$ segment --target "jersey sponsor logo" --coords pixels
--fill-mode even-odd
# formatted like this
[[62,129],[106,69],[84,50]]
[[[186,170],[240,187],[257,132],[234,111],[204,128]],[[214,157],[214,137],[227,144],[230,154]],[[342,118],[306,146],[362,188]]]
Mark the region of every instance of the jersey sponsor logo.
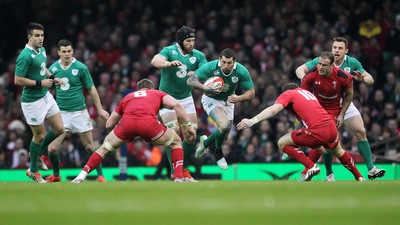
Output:
[[332,84],[333,84],[333,88],[336,89],[337,85],[337,81],[333,81]]
[[45,50],[44,52],[43,50],[42,54],[46,59],[47,57]]
[[349,73],[350,73],[351,69],[350,67],[345,67],[343,70]]
[[73,69],[72,72],[73,77],[74,76],[78,75],[78,71],[79,72],[77,69]]
[[34,54],[33,54],[31,54],[31,58],[33,58],[34,60],[35,56]]
[[219,76],[220,75],[220,71],[216,70],[215,69],[214,74],[215,76]]
[[194,64],[196,61],[197,60],[196,57],[190,57],[189,60],[191,64]]
[[57,67],[53,67],[51,70],[53,73],[57,71],[59,69]]
[[231,79],[233,83],[237,83],[238,81],[238,77],[232,77]]
[[178,52],[176,50],[172,50],[172,54],[174,55],[178,55]]
[[315,81],[315,84],[320,85],[322,83],[319,81]]

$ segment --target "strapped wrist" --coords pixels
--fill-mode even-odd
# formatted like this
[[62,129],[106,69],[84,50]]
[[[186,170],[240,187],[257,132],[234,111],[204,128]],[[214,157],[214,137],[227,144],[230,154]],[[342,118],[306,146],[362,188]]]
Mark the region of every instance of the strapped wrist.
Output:
[[40,80],[36,80],[36,86],[38,87],[42,86],[42,81]]
[[54,79],[56,78],[54,77],[56,76],[53,75],[49,76],[48,80],[49,79],[55,80]]
[[258,117],[254,117],[251,119],[250,120],[252,123],[252,125],[256,124],[260,121],[256,118]]

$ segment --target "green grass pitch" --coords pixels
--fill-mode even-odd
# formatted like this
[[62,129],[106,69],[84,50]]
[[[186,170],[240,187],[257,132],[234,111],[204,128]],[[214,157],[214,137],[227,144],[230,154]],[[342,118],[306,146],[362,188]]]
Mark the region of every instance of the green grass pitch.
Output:
[[5,183],[0,183],[0,224],[9,225],[145,225],[249,225],[259,224],[268,225],[274,224],[285,225],[291,224],[324,225],[334,224],[371,225],[400,224],[400,181],[381,181],[377,180],[360,183],[353,181],[339,181],[331,183],[321,181],[307,182],[302,183],[294,181],[201,181],[197,183],[175,183],[168,181],[139,181],[99,183],[92,181],[79,184],[73,184],[68,182],[41,184],[31,182]]

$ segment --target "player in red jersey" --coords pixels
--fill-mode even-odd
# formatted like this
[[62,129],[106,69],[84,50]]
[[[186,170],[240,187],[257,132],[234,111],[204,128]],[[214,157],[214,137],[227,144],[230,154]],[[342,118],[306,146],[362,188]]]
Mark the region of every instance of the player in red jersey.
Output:
[[137,83],[138,90],[124,97],[112,113],[106,124],[108,130],[113,129],[107,136],[100,148],[93,153],[81,172],[72,182],[77,183],[83,182],[87,175],[100,164],[104,157],[108,152],[113,151],[126,143],[131,141],[136,137],[142,137],[145,141],[160,145],[168,146],[171,150],[173,164],[175,172],[173,181],[177,182],[181,182],[185,181],[182,171],[183,161],[183,157],[182,140],[173,130],[164,126],[157,119],[157,112],[163,107],[174,110],[182,123],[184,128],[183,132],[187,132],[189,137],[194,139],[196,133],[191,126],[188,115],[178,101],[164,92],[158,90],[154,90],[154,86],[153,82],[147,79],[143,79]]
[[303,154],[299,152],[297,148],[301,146],[306,146],[312,148],[317,148],[322,146],[332,152],[341,162],[354,176],[356,180],[361,181],[365,180],[355,166],[352,157],[340,146],[338,138],[338,133],[336,126],[331,117],[320,104],[315,96],[309,91],[299,88],[297,84],[293,83],[287,83],[282,88],[283,93],[279,96],[273,105],[265,109],[260,113],[251,119],[244,118],[237,126],[237,130],[241,130],[250,127],[262,120],[270,118],[274,116],[279,112],[284,109],[290,112],[296,119],[302,123],[304,127],[293,131],[285,135],[278,140],[278,146],[284,152],[304,165],[306,173],[303,179],[308,182],[312,177],[320,172],[320,168],[312,161]]
[[[314,95],[316,96],[321,105],[332,117],[335,122],[337,127],[341,126],[344,120],[344,116],[352,101],[353,95],[353,79],[351,75],[345,71],[339,68],[334,66],[334,56],[331,52],[325,51],[318,57],[318,62],[317,66],[310,69],[307,74],[303,77],[301,87],[302,88],[309,91],[313,90]],[[309,157],[313,162],[317,162],[323,152],[319,149],[312,149],[309,153]],[[306,173],[303,170],[303,175]]]
[[335,118],[335,122],[338,127],[342,125],[344,116],[353,98],[353,80],[351,75],[343,70],[333,65],[334,57],[332,53],[325,51],[319,57],[317,66],[311,69],[303,78],[301,88],[311,91],[311,89],[323,108],[331,115]]

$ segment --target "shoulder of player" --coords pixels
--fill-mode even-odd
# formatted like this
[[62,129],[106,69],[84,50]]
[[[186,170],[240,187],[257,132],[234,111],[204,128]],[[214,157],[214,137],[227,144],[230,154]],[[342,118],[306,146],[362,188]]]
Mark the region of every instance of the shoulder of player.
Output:
[[309,70],[308,70],[304,76],[305,77],[312,77],[316,75],[317,75],[318,71],[316,66],[311,67]]
[[85,64],[80,61],[75,59],[75,61],[73,63],[74,67],[78,68],[79,69],[88,69],[88,68]]
[[237,74],[241,75],[245,75],[250,74],[249,70],[243,65],[241,63],[237,62],[236,63],[236,70]]
[[340,68],[337,68],[337,74],[339,78],[352,79],[352,77],[349,73],[344,70]]
[[193,55],[197,56],[198,57],[205,57],[205,54],[199,50],[195,49],[193,49]]
[[345,60],[349,62],[350,63],[354,63],[355,62],[359,63],[359,60],[355,58],[348,55],[346,55]]

